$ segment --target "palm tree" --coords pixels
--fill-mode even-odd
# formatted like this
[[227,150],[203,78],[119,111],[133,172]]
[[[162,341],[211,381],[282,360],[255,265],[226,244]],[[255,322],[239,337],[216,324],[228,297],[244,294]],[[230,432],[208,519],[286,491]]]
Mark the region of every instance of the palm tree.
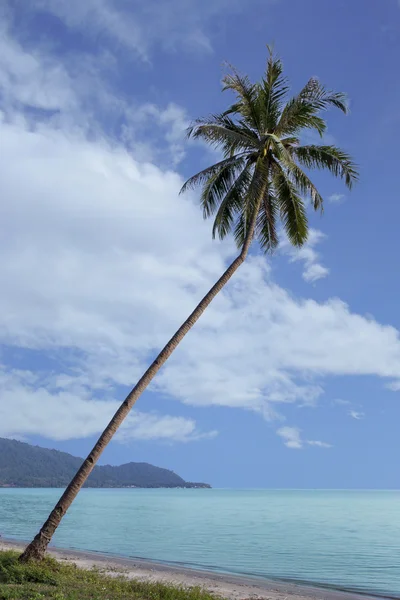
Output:
[[281,221],[289,241],[298,248],[307,241],[308,227],[304,199],[309,198],[314,210],[322,210],[323,199],[304,169],[326,169],[343,180],[349,189],[357,178],[357,170],[349,154],[332,145],[302,145],[300,136],[306,130],[316,131],[321,137],[327,126],[320,113],[333,106],[347,113],[346,95],[327,90],[317,79],[311,78],[298,95],[287,101],[288,83],[283,74],[283,65],[268,46],[269,53],[265,75],[259,82],[253,83],[234,69],[223,79],[223,89],[235,93],[235,101],[225,112],[196,121],[188,130],[188,137],[203,140],[222,151],[223,159],[191,177],[182,188],[182,192],[193,187],[201,186],[201,202],[204,218],[215,216],[212,234],[222,239],[232,232],[240,253],[231,264],[165,346],[123,402],[50,514],[40,531],[21,556],[21,560],[41,559],[59,523],[88,477],[103,451],[137,400],[178,345],[247,257],[252,242],[256,240],[264,253],[271,253],[278,245],[278,228]]

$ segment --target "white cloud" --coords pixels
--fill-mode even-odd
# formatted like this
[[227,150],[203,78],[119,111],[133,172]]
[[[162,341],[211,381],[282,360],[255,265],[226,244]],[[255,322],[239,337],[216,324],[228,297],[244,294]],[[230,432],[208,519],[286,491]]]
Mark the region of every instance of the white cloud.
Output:
[[195,420],[181,417],[164,415],[160,415],[156,413],[142,413],[134,412],[128,418],[126,425],[124,424],[121,429],[117,434],[117,439],[121,441],[138,440],[161,440],[177,442],[186,442],[217,437],[218,433],[215,429],[208,432],[198,432]]
[[300,431],[298,428],[285,426],[277,430],[277,434],[284,440],[284,444],[289,448],[294,449],[300,449],[304,446],[300,436]]
[[387,384],[386,387],[392,391],[400,391],[400,380],[395,380],[397,381],[393,381]]
[[363,412],[359,412],[354,410],[351,410],[349,413],[349,415],[353,418],[357,420],[361,420],[364,419],[365,415]]
[[[159,139],[162,135],[168,147],[169,158],[167,162],[175,166],[185,157],[185,146],[186,130],[190,122],[186,111],[181,107],[173,103],[169,103],[164,109],[154,104],[147,103],[133,109],[125,108],[125,114],[128,118],[126,123],[122,128],[122,139],[129,149],[134,148],[137,142],[137,138],[141,134],[149,139],[149,131],[156,132],[157,138],[153,136],[150,141],[156,146],[159,144]],[[161,159],[161,156],[153,151],[152,159]]]
[[[39,434],[60,439],[92,435],[107,419],[121,394],[119,385],[132,386],[151,360],[222,272],[235,251],[232,240],[222,244],[211,240],[209,223],[203,223],[195,196],[178,197],[183,178],[173,169],[155,165],[153,148],[140,143],[146,124],[157,123],[156,131],[165,126],[161,140],[173,147],[186,120],[185,111],[173,104],[161,108],[149,103],[130,112],[124,104],[123,112],[136,130],[136,150],[102,128],[109,122],[87,112],[87,98],[66,67],[64,71],[52,60],[41,62],[35,52],[33,64],[24,49],[12,42],[13,59],[2,63],[0,78],[8,99],[0,123],[2,150],[0,158],[0,219],[2,224],[0,278],[0,341],[7,349],[2,360],[15,367],[17,361],[8,357],[9,348],[35,355],[36,373],[25,370],[9,388],[0,388],[0,408],[3,412],[3,435]],[[252,256],[202,317],[154,381],[151,390],[193,406],[219,405],[255,411],[267,419],[281,417],[285,403],[314,404],[323,392],[324,375],[373,375],[400,381],[400,340],[398,330],[354,313],[343,301],[334,298],[324,303],[295,297],[274,283],[264,257]],[[142,435],[142,424],[152,431],[163,429],[175,440],[179,429],[184,439],[201,437],[193,421],[135,412],[140,422],[129,419],[124,435]],[[291,259],[304,262],[304,278],[316,278],[311,269],[320,264],[314,247],[323,237],[314,229],[303,253]],[[26,102],[47,105],[36,89],[36,80],[42,82],[40,93],[51,100],[46,107],[59,105],[59,118],[49,115],[33,120],[24,110]],[[105,110],[122,111],[106,93],[96,105],[102,118]],[[5,424],[6,407],[12,401],[18,409]],[[27,71],[17,66],[19,60],[30,65]],[[15,81],[10,75],[14,61],[17,65]],[[97,411],[100,422],[90,420]]]
[[329,273],[329,269],[320,264],[316,263],[309,263],[306,267],[303,273],[303,278],[308,282],[314,282],[322,278],[326,277]]
[[338,405],[349,405],[351,404],[350,401],[342,399],[335,399],[334,401],[333,399],[333,404]]
[[[74,369],[81,383],[97,389],[133,384],[147,363],[222,272],[232,245],[211,242],[208,227],[190,198],[177,197],[182,181],[178,174],[135,161],[122,149],[84,139],[44,126],[33,132],[20,121],[0,124],[3,150],[0,171],[1,195],[8,200],[1,205],[1,220],[3,224],[0,311],[0,339],[6,344],[47,353],[69,348]],[[321,304],[311,300],[296,299],[273,282],[264,258],[254,257],[244,265],[226,289],[203,316],[156,379],[152,388],[191,405],[215,405],[243,407],[273,419],[286,402],[313,402],[322,394],[321,379],[324,375],[375,375],[394,378],[400,377],[400,344],[398,331],[354,313],[338,298]]]
[[4,118],[15,119],[16,109],[20,112],[27,128],[37,129],[40,124],[52,125],[53,129],[67,131],[75,135],[101,140],[107,139],[110,144],[119,146],[122,142],[132,155],[143,161],[155,162],[168,167],[177,165],[185,156],[185,132],[189,122],[189,117],[183,108],[171,102],[164,106],[149,103],[138,104],[111,88],[103,71],[101,57],[83,57],[61,61],[41,48],[26,48],[8,34],[6,18],[0,26],[0,89]]
[[[42,382],[37,374],[27,371],[10,370],[6,372],[3,368],[0,372],[0,437],[7,437],[11,438],[38,435],[55,440],[77,439],[100,434],[120,404],[117,400],[110,399],[106,400],[91,399],[88,389],[75,383],[73,389],[59,389],[59,382],[49,380]],[[125,421],[117,435],[118,441],[139,440],[150,440],[184,442],[215,436],[217,432],[213,431],[204,433],[197,430],[195,420],[154,413],[145,413],[133,410]]]
[[0,86],[3,96],[3,103],[14,105],[16,103],[45,110],[72,109],[76,100],[68,75],[64,67],[43,55],[39,58],[35,53],[25,52],[17,42],[9,37],[3,23],[0,27]]
[[[205,0],[200,4],[195,0],[162,0],[145,3],[140,0],[132,0],[128,3],[123,3],[112,0],[86,0],[82,2],[78,0],[31,0],[29,10],[45,10],[57,16],[70,28],[90,35],[101,43],[106,43],[111,46],[120,46],[125,50],[132,52],[144,61],[149,61],[153,50],[157,48],[173,52],[179,49],[204,53],[210,53],[212,49],[212,31],[220,25],[219,17],[226,22],[227,15],[244,10],[243,3],[238,0]],[[251,4],[256,7],[260,0],[251,0]]]
[[307,444],[313,446],[323,448],[330,448],[333,446],[330,444],[325,442],[319,441],[307,441]]
[[322,448],[330,448],[333,446],[325,442],[319,441],[307,440],[303,440],[301,436],[301,431],[298,427],[293,427],[285,426],[277,430],[277,434],[284,440],[284,445],[291,449],[302,449],[305,444],[310,446]]
[[336,193],[335,193],[328,197],[329,202],[330,202],[334,204],[339,204],[343,202],[344,202],[345,198],[346,198],[344,194]]
[[322,232],[314,229],[310,229],[308,242],[301,248],[299,249],[292,247],[286,237],[280,245],[281,250],[290,257],[290,261],[293,262],[299,261],[304,262],[303,279],[308,282],[314,282],[329,275],[329,269],[322,265],[319,261],[319,255],[314,248],[319,243],[326,237]]

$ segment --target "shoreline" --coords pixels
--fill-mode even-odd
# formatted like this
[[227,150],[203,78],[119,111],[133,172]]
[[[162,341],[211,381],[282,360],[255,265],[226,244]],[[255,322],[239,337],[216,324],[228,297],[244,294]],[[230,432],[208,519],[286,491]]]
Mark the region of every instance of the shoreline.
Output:
[[[397,598],[392,596],[378,596],[374,594],[357,591],[349,591],[332,588],[323,585],[289,582],[261,578],[256,576],[232,574],[159,562],[138,558],[132,558],[110,555],[100,552],[62,549],[51,546],[47,553],[58,560],[76,564],[79,568],[86,569],[96,568],[108,576],[124,576],[130,579],[138,579],[144,581],[154,581],[178,587],[200,587],[216,595],[227,599],[238,600],[287,600],[289,596],[291,600],[376,600],[380,598]],[[22,551],[26,544],[19,541],[0,537],[0,551],[9,550]]]

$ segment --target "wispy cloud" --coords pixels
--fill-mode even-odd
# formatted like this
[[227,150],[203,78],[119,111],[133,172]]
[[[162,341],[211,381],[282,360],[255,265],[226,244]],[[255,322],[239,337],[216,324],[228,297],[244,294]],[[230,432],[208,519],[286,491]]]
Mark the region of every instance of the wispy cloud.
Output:
[[286,426],[277,430],[277,434],[283,439],[286,446],[291,449],[302,449],[306,445],[322,448],[330,448],[333,446],[330,444],[325,442],[314,440],[303,440],[301,436],[301,431],[299,428]]
[[335,399],[331,402],[335,405],[338,405],[347,406],[351,404],[352,403],[348,400],[342,399]]
[[306,443],[309,445],[318,447],[323,448],[330,448],[333,446],[330,444],[325,442],[319,441],[307,441]]
[[326,277],[329,273],[329,269],[322,265],[318,263],[308,262],[304,270],[303,275],[304,280],[308,282],[314,282],[318,280]]
[[356,409],[352,407],[352,402],[342,399],[336,399],[332,401],[332,404],[338,406],[342,406],[345,408],[347,415],[356,420],[361,420],[365,418],[365,413]]
[[[120,403],[111,396],[104,399],[93,399],[88,387],[82,384],[79,377],[66,378],[42,376],[38,373],[13,369],[0,369],[0,437],[39,436],[55,440],[65,440],[82,438],[99,434],[117,409]],[[165,415],[155,412],[145,412],[133,410],[126,419],[118,433],[116,439],[121,442],[133,440],[141,441],[152,440],[156,441],[183,442],[195,441],[216,436],[216,431],[200,431],[193,419],[176,416]]]
[[277,434],[284,440],[284,444],[289,448],[294,449],[300,449],[303,447],[303,443],[301,439],[300,432],[299,428],[285,426],[277,430]]
[[[213,51],[213,22],[228,9],[230,13],[239,13],[246,8],[240,0],[204,0],[200,3],[195,0],[156,0],[146,3],[141,0],[132,0],[128,2],[117,2],[110,0],[31,0],[25,9],[33,11],[37,10],[46,11],[60,19],[70,29],[107,44],[115,51],[121,48],[142,60],[150,63],[154,49],[161,49],[168,52],[174,52],[183,48],[186,52],[209,53]],[[249,0],[249,4],[256,5],[261,4],[261,0]]]
[[346,197],[344,194],[336,193],[335,193],[328,197],[329,202],[335,204],[340,204],[344,202]]
[[282,251],[290,257],[291,262],[301,261],[304,265],[303,273],[302,275],[304,280],[311,283],[315,282],[320,279],[326,277],[329,273],[329,269],[320,263],[320,254],[315,250],[315,246],[325,239],[326,236],[319,230],[311,229],[309,233],[309,237],[307,242],[302,248],[297,249],[292,246],[286,238],[284,240],[280,247]]
[[365,413],[356,411],[355,410],[351,410],[349,413],[349,417],[350,415],[353,419],[360,420],[361,420],[365,418]]
[[400,380],[396,380],[391,382],[386,385],[387,389],[389,389],[392,391],[400,391]]
[[187,146],[185,133],[190,119],[185,109],[173,102],[163,105],[148,102],[140,104],[114,88],[108,76],[107,64],[103,70],[102,57],[84,56],[78,60],[68,56],[64,60],[48,52],[41,46],[30,48],[11,35],[9,22],[5,18],[0,24],[0,80],[1,108],[8,120],[18,114],[33,128],[50,123],[55,130],[70,131],[82,136],[124,147],[136,158],[167,167],[176,167],[184,157]]

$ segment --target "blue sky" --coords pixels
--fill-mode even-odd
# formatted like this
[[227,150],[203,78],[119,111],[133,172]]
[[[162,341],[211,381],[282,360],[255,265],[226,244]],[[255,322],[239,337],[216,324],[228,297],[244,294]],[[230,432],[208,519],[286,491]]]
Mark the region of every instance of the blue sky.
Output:
[[223,270],[236,251],[231,241],[212,243],[210,223],[203,223],[195,194],[177,197],[183,179],[215,159],[215,153],[184,139],[184,130],[190,119],[223,109],[230,99],[219,90],[224,60],[257,79],[262,73],[269,41],[283,58],[294,94],[312,75],[350,96],[351,115],[329,113],[327,138],[351,152],[360,166],[361,180],[351,194],[326,174],[314,177],[327,202],[324,217],[310,215],[311,241],[299,254],[284,245],[274,258],[263,259],[254,248],[251,258],[199,322],[153,384],[104,455],[102,462],[146,461],[173,469],[187,479],[207,481],[217,487],[289,487],[398,488],[400,354],[397,261],[400,252],[397,172],[399,160],[397,137],[400,121],[400,80],[396,77],[400,52],[400,4],[395,0],[247,0],[155,0],[151,3],[123,0],[17,0],[2,3],[0,55],[0,186],[1,190],[0,341],[0,434],[84,456],[120,401],[155,354]]

